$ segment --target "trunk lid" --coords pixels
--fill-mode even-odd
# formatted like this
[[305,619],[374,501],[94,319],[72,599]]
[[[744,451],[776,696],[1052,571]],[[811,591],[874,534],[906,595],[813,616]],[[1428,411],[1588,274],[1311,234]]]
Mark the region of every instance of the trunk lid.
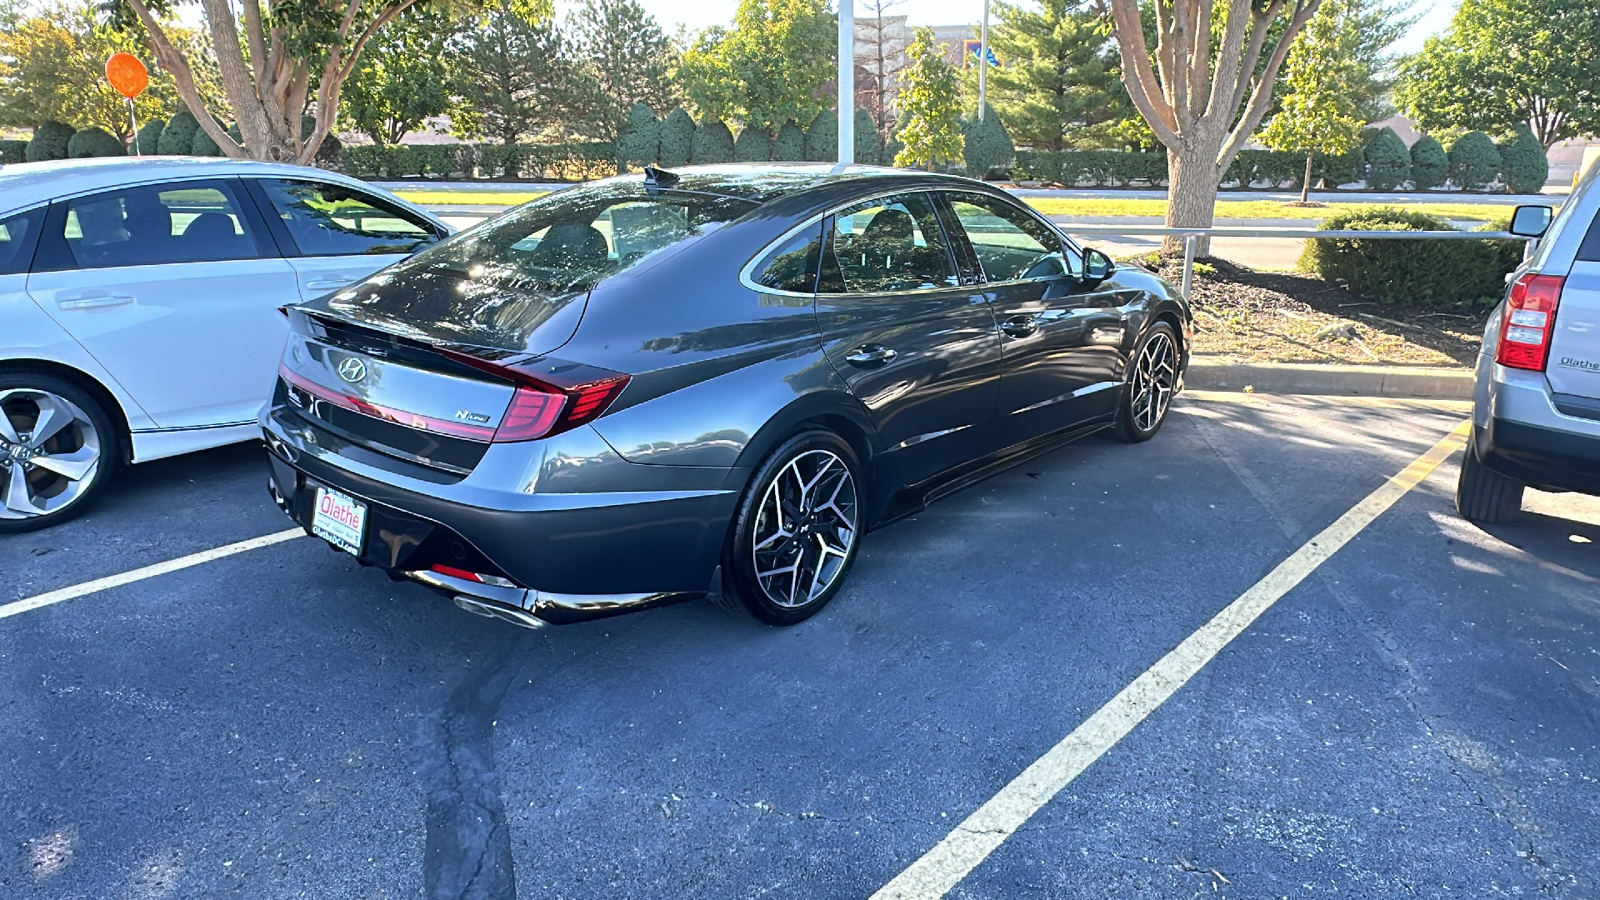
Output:
[[1600,400],[1600,261],[1577,260],[1574,264],[1563,285],[1554,323],[1546,372],[1552,390],[1556,393]]

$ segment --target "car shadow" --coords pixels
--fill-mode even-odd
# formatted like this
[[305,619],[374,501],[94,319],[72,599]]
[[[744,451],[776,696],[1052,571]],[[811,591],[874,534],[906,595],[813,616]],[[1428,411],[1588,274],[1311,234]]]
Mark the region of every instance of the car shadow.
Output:
[[1540,560],[1595,578],[1600,579],[1600,524],[1525,508],[1509,522],[1494,525],[1476,524],[1486,533]]

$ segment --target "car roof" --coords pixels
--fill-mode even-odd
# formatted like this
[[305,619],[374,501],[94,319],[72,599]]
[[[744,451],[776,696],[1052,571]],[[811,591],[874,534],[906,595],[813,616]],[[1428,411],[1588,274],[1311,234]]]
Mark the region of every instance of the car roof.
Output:
[[[803,190],[833,185],[858,185],[868,181],[887,188],[937,184],[968,187],[981,183],[958,176],[866,165],[841,166],[827,163],[764,164],[766,163],[692,166],[662,170],[678,177],[669,187],[676,191],[688,191],[739,197],[760,204]],[[595,184],[637,183],[643,176],[636,173],[606,179]]]
[[388,196],[386,191],[326,170],[286,164],[210,157],[142,156],[49,161],[0,166],[0,215],[24,210],[61,198],[95,191],[168,180],[247,175],[301,177],[341,183]]

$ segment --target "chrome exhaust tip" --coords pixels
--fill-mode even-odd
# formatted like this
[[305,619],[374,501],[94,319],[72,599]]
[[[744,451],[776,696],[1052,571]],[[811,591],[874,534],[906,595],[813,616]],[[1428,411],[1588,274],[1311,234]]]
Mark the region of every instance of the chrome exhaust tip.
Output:
[[457,593],[454,597],[454,602],[460,609],[478,615],[507,622],[531,629],[541,629],[549,626],[549,623],[524,610],[463,595]]

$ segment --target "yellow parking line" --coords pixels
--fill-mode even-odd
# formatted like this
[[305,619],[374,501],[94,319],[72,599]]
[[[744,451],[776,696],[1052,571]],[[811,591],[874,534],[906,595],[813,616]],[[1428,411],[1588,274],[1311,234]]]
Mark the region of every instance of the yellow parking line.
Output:
[[283,542],[306,534],[303,530],[296,528],[219,547],[122,573],[59,589],[0,606],[0,619],[177,571],[212,561]]
[[1471,424],[1464,421],[1447,436],[1319,533],[1135,680],[957,826],[949,835],[873,895],[873,900],[912,898],[930,900],[944,896],[1056,795],[1165,702],[1268,609],[1463,446]]

